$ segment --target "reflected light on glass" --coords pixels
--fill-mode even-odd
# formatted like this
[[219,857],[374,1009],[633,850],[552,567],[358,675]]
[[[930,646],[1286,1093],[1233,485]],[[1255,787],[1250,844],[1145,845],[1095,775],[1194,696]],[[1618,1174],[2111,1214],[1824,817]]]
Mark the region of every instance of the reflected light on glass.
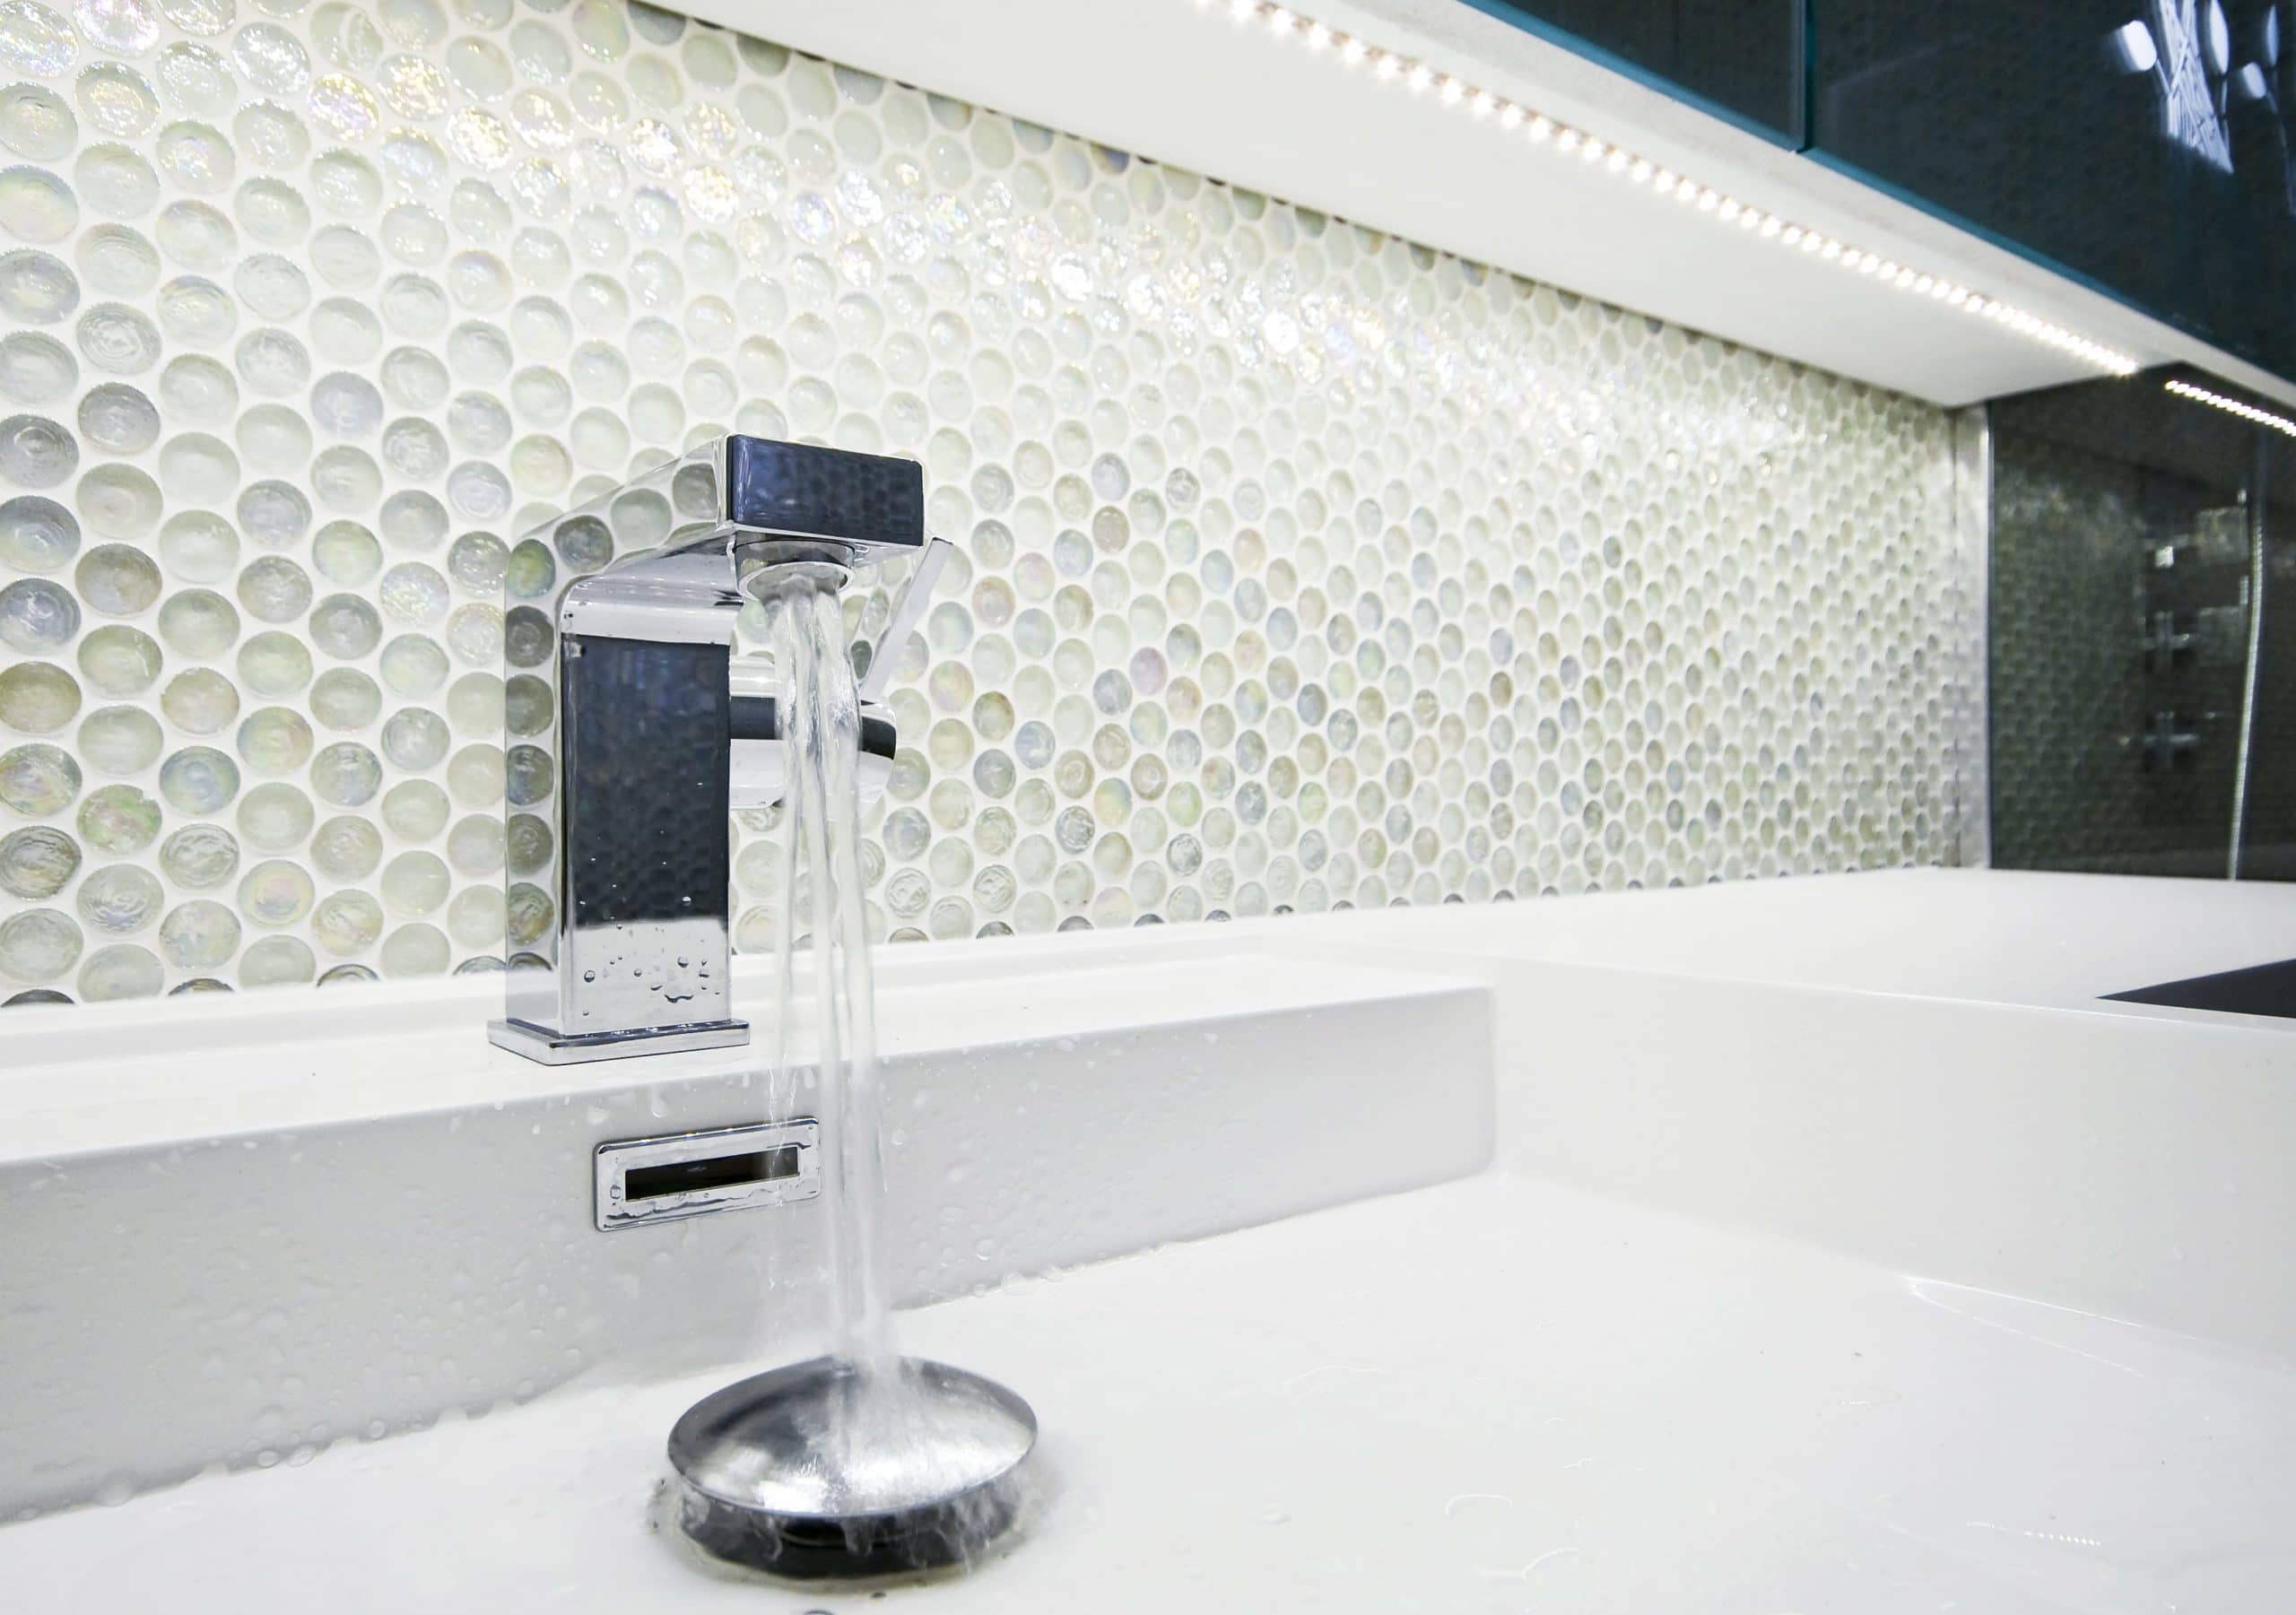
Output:
[[2179,379],[2170,379],[2163,384],[2165,390],[2175,395],[2205,404],[2296,438],[2296,421],[2274,412]]

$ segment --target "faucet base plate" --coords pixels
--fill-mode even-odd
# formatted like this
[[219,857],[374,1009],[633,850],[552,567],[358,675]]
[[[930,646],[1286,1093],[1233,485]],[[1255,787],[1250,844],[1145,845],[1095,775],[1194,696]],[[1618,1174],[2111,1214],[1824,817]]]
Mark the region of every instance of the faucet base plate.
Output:
[[579,1034],[559,1033],[518,1019],[490,1020],[487,1036],[493,1045],[544,1064],[558,1064],[742,1046],[749,1040],[749,1023],[736,1020],[696,1024],[662,1029]]

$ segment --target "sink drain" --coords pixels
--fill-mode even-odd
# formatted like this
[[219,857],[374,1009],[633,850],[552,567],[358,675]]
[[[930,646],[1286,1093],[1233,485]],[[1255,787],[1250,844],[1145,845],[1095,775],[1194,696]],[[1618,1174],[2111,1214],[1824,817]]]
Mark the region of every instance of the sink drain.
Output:
[[874,1577],[942,1568],[972,1559],[1012,1526],[1022,1498],[1021,1471],[1038,1433],[1033,1413],[1021,1398],[988,1379],[941,1364],[907,1358],[880,1374],[822,1358],[756,1376],[714,1394],[689,1410],[670,1433],[669,1458],[680,1479],[678,1523],[688,1538],[713,1557],[778,1576],[800,1579]]

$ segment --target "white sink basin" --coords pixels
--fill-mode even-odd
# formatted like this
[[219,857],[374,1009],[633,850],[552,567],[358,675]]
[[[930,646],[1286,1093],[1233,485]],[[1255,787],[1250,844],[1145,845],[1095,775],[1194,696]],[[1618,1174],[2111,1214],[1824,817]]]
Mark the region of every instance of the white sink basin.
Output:
[[[908,1343],[1024,1388],[1044,1422],[1049,1492],[1034,1534],[967,1579],[893,1592],[888,1606],[966,1615],[1196,1611],[1650,1611],[1691,1610],[1914,1611],[2282,1611],[2296,1569],[2286,1523],[2296,1506],[2296,1379],[2285,1367],[2167,1335],[1875,1268],[1496,1174],[1168,1250],[928,1309],[903,1320]],[[766,1589],[704,1567],[646,1524],[668,1424],[723,1374],[578,1392],[404,1440],[336,1446],[301,1469],[198,1481],[117,1511],[80,1511],[0,1532],[0,1574],[36,1608],[531,1611],[568,1615],[877,1609],[869,1599]]]
[[[898,1211],[910,1298],[903,1343],[1013,1385],[1042,1418],[1045,1495],[1026,1539],[968,1578],[888,1592],[891,1602],[966,1611],[1231,1610],[2281,1611],[2296,1579],[2296,1027],[2095,1001],[2094,995],[2296,937],[2296,896],[2197,884],[1931,873],[1442,912],[1391,912],[887,955],[885,1017],[905,1109]],[[761,1587],[700,1564],[648,1523],[669,1422],[740,1366],[789,1352],[808,1237],[802,1210],[746,1212],[609,1236],[590,1229],[578,1187],[592,1142],[734,1117],[754,1093],[723,1066],[549,1072],[458,1054],[473,1027],[374,1032],[363,1075],[314,1086],[279,1038],[235,1090],[217,1076],[235,1044],[73,1023],[106,1057],[0,1088],[19,1150],[0,1169],[19,1219],[0,1255],[0,1468],[15,1506],[112,1496],[205,1465],[244,1471],[0,1529],[0,1583],[32,1607],[629,1611],[860,1608],[853,1596]],[[758,1305],[756,1252],[765,1237],[797,1257],[800,1282]],[[342,1036],[388,995],[326,1000]]]

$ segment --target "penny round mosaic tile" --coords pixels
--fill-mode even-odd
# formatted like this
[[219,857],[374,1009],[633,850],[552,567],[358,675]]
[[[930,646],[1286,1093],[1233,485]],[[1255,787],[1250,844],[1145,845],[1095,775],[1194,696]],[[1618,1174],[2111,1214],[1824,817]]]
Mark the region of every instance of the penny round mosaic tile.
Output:
[[[548,919],[526,876],[548,865],[549,606],[567,583],[613,559],[615,534],[547,519],[729,430],[920,459],[932,527],[960,548],[921,630],[895,654],[900,754],[862,852],[874,933],[895,941],[1462,900],[1945,860],[1954,846],[1952,757],[1968,725],[1946,421],[1937,411],[1085,142],[619,0],[360,8],[141,0],[68,8],[18,0],[0,8],[0,997],[94,999],[490,969]],[[735,823],[737,943],[765,946],[777,907],[768,812]],[[846,600],[856,643],[874,638],[900,577],[880,576]]]

